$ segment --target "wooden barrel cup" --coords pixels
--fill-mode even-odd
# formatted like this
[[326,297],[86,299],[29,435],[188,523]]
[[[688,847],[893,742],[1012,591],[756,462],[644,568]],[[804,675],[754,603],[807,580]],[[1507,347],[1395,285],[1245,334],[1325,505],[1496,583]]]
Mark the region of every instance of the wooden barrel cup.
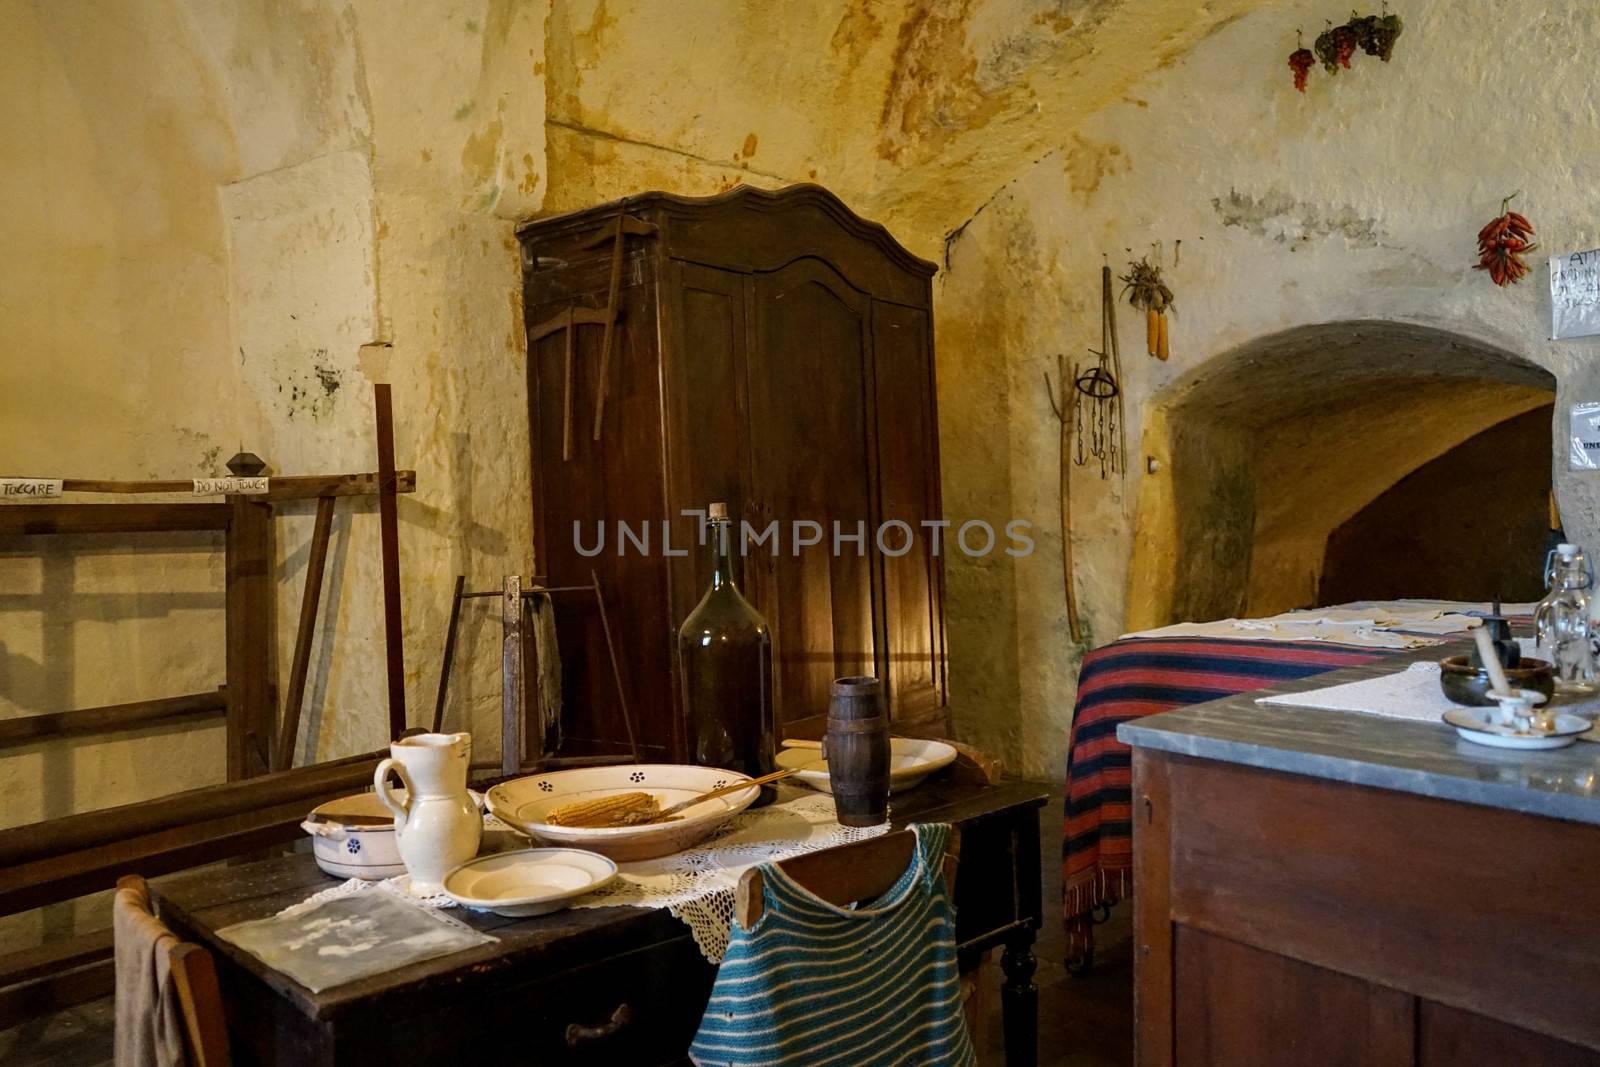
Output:
[[888,818],[890,754],[888,723],[884,715],[881,682],[873,676],[837,678],[832,684],[824,750],[838,821],[845,826],[864,827],[882,825]]

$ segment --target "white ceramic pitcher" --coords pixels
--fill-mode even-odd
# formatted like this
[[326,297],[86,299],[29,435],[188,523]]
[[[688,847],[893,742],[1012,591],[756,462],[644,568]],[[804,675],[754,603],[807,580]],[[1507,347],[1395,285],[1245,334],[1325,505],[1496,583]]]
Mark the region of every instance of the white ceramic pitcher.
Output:
[[[482,820],[466,787],[472,740],[469,733],[439,734],[429,733],[410,736],[391,743],[391,757],[383,759],[376,768],[373,782],[377,797],[394,815],[398,850],[411,878],[411,891],[419,896],[441,893],[443,874],[477,855],[482,835]],[[392,792],[386,779],[391,769],[400,776],[407,794],[403,804]]]

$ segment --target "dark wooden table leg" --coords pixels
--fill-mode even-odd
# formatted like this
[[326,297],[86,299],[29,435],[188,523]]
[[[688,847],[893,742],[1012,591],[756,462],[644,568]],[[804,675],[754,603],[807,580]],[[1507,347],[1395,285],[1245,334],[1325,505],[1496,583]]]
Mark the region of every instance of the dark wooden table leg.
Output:
[[1018,812],[1012,840],[1015,878],[1018,926],[1005,940],[1001,961],[1005,979],[1002,988],[1003,1033],[1007,1067],[1036,1067],[1038,1055],[1038,991],[1033,979],[1037,964],[1033,949],[1037,931],[1042,921],[1042,872],[1039,839],[1039,808],[1028,808]]
[[1038,1024],[1038,991],[1033,979],[1037,964],[1033,951],[1035,936],[1033,929],[1024,929],[1007,942],[1003,950],[1001,962],[1005,977],[1002,990],[1003,1032],[1007,1067],[1034,1067],[1037,1062]]

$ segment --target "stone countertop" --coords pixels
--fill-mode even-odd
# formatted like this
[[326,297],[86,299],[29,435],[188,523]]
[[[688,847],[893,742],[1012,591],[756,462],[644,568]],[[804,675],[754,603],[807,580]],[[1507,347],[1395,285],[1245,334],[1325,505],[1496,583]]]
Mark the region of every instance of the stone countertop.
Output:
[[1268,694],[1299,692],[1393,673],[1420,659],[1437,659],[1466,649],[1454,643],[1393,657],[1377,665],[1349,668],[1122,723],[1117,738],[1131,746],[1600,825],[1600,744],[1584,740],[1562,749],[1522,752],[1485,747],[1460,739],[1451,727],[1355,713],[1257,704],[1255,698]]

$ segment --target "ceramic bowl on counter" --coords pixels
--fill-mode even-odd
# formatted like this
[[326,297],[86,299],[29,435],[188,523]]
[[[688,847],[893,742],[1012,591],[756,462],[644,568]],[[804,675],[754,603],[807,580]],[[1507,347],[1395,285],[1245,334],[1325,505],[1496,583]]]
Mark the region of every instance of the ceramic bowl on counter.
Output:
[[490,811],[503,822],[547,845],[593,851],[621,863],[665,856],[699,843],[752,803],[759,794],[759,786],[697,804],[683,811],[676,821],[620,827],[573,827],[552,825],[545,821],[549,814],[564,805],[632,792],[646,792],[655,796],[664,809],[747,777],[729,770],[685,765],[652,764],[608,766],[555,771],[512,780],[489,788],[486,796]]
[[[954,762],[958,756],[955,748],[940,741],[894,737],[890,739],[890,793],[904,793],[920,784],[934,773]],[[781,769],[799,768],[796,778],[812,788],[828,793],[832,792],[827,763],[818,747],[801,745],[780,750],[775,761]]]
[[[302,827],[312,838],[314,859],[324,872],[335,877],[381,880],[405,874],[406,869],[399,853],[392,815],[371,791],[329,801],[314,808]],[[394,796],[403,803],[406,794],[405,789],[393,789]],[[329,816],[354,816],[351,822],[343,822]],[[474,791],[471,795],[481,808],[482,796]]]
[[[1446,698],[1457,704],[1469,706],[1494,706],[1497,702],[1486,694],[1492,686],[1487,670],[1471,665],[1467,655],[1456,655],[1440,660],[1440,686]],[[1555,668],[1550,662],[1523,656],[1516,668],[1506,668],[1507,679],[1513,688],[1531,690],[1540,693],[1548,700],[1553,698],[1555,689]]]

